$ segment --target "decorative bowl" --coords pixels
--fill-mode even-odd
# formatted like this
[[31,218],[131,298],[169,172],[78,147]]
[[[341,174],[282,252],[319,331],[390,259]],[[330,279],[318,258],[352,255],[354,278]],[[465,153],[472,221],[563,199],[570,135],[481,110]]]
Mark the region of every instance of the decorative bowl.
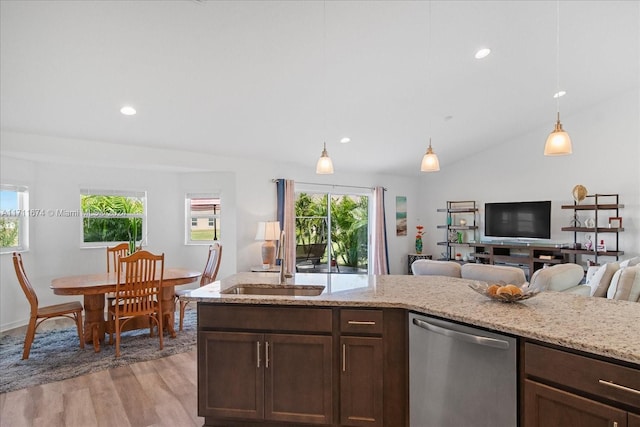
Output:
[[477,283],[468,284],[470,288],[492,300],[511,303],[525,300],[536,296],[540,291],[540,289],[530,289],[528,282],[521,286],[505,284],[504,282],[494,283],[477,282]]

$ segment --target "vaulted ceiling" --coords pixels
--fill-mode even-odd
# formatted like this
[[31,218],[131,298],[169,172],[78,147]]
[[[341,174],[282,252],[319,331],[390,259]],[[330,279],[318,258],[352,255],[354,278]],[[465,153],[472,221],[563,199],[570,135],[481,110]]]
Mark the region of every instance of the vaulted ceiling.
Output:
[[[430,136],[442,167],[491,146],[541,128],[540,151],[555,121],[557,80],[567,93],[559,102],[565,128],[570,131],[572,114],[627,91],[638,92],[640,76],[640,1],[287,1],[1,1],[1,127],[6,130],[223,155],[277,159],[314,168],[325,140],[336,170],[416,175]],[[488,46],[493,52],[483,60],[474,59],[475,50]],[[127,117],[118,111],[125,103],[136,107],[138,114]],[[344,136],[352,138],[346,145],[338,141]]]

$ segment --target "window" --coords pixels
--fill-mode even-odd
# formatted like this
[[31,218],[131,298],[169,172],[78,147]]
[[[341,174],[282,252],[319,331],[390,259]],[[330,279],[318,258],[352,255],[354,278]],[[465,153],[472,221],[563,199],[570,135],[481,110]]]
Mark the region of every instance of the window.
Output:
[[28,234],[29,218],[32,216],[40,216],[40,211],[30,210],[28,202],[28,187],[9,185],[0,185],[0,252],[5,253],[28,249]]
[[187,224],[185,235],[185,244],[209,244],[220,239],[221,223],[220,219],[221,213],[221,201],[219,196],[212,194],[200,194],[188,193],[185,201]]
[[97,243],[106,246],[116,242],[131,241],[141,242],[146,234],[146,192],[139,192],[82,189],[80,196],[83,232],[83,246],[93,246]]
[[359,273],[368,272],[369,259],[369,235],[368,226],[370,194],[362,191],[358,193],[353,189],[344,194],[322,193],[309,191],[296,193],[296,271],[331,271],[335,273]]

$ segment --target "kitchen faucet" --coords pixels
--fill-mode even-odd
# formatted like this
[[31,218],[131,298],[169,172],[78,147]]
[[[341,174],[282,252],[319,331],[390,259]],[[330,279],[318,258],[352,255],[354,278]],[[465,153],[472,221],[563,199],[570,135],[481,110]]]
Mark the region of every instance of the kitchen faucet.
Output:
[[280,260],[279,282],[280,286],[286,283],[286,279],[292,277],[292,274],[286,272],[286,261],[287,255],[286,257],[285,240],[285,234],[282,230],[280,238],[278,249],[277,260]]

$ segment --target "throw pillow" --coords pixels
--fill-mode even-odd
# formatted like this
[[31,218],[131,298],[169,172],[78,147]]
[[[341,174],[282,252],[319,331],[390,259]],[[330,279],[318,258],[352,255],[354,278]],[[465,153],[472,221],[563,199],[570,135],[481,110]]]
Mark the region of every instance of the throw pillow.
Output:
[[620,264],[620,268],[631,267],[640,264],[640,257],[635,257],[621,262]]
[[614,275],[611,281],[611,283],[607,292],[607,298],[612,299],[625,300],[635,302],[640,302],[640,266],[619,269]]
[[598,297],[605,297],[610,284],[612,278],[615,273],[619,268],[619,264],[614,262],[610,263],[607,263],[601,266],[596,272],[590,280],[589,285],[591,288],[591,296]]

